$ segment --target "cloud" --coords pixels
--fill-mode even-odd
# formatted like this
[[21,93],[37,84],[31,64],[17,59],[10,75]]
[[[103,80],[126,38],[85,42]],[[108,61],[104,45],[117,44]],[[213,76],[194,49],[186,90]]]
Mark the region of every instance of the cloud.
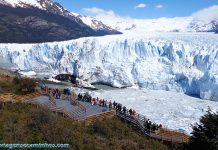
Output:
[[112,10],[105,10],[101,8],[93,7],[91,8],[83,8],[82,11],[84,14],[95,17],[97,19],[102,21],[107,24],[116,24],[117,22],[124,21],[129,19],[131,18],[127,16],[125,17],[126,16],[121,16],[117,14]]
[[[83,8],[82,10],[83,14],[90,16],[92,16],[106,24],[113,26],[117,26],[115,25],[119,22],[141,22],[140,24],[144,26],[145,22],[144,21],[148,22],[148,19],[140,19],[132,18],[128,16],[122,16],[116,13],[112,10],[106,10],[101,8],[93,7],[91,8]],[[200,20],[203,24],[208,23],[212,20],[218,20],[218,5],[214,5],[214,6],[209,7],[198,11],[198,12],[191,14],[193,15],[187,16],[187,17],[191,19]],[[179,19],[182,17],[177,17],[173,18],[156,18],[159,20],[163,20],[163,19],[167,20],[171,20],[171,19],[175,20],[175,18]],[[152,21],[151,19],[149,22]],[[158,6],[157,4],[156,8]],[[159,8],[161,7],[160,5]]]
[[147,5],[143,3],[141,3],[139,4],[134,7],[135,9],[140,8],[145,8]]
[[212,6],[211,6],[207,8],[201,10],[197,12],[192,15],[194,19],[203,21],[208,22],[206,21],[217,20],[218,18],[218,5],[214,5]]
[[163,8],[163,5],[159,4],[160,5],[156,5],[156,8],[161,9],[159,8]]
[[98,14],[111,15],[111,16],[115,15],[114,11],[111,10],[107,11],[103,9],[94,7],[90,8],[84,8],[81,10],[92,15],[100,15]]

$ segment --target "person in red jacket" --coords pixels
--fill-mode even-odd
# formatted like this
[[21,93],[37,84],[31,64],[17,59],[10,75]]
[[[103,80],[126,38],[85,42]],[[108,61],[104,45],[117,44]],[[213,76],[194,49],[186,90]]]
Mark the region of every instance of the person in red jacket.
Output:
[[109,101],[109,108],[112,108],[112,103],[113,102]]
[[134,109],[132,112],[132,116],[135,117],[136,115],[136,111]]

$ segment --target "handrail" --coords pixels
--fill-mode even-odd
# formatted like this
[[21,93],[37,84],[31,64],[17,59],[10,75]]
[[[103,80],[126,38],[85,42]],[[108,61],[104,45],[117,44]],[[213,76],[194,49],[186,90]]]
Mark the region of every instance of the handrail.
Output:
[[115,114],[115,111],[111,110],[113,111],[109,111],[98,113],[93,115],[85,116],[87,117],[83,120],[88,120],[92,118],[97,118],[95,117],[102,116],[108,114]]
[[[147,130],[139,121],[143,121],[137,118],[138,117],[134,117],[124,114],[123,114],[119,112],[117,112],[117,116],[118,116],[128,121],[129,121],[134,124],[138,126],[141,131],[146,135],[150,137],[162,140],[176,142],[186,142],[188,141],[188,135],[185,134],[180,132],[178,132],[174,130],[167,130],[169,129],[165,130],[168,131],[172,133],[172,135],[175,135],[175,133],[184,134],[184,136],[183,138],[183,136],[181,137],[177,136],[177,138],[170,137],[166,137],[165,135],[165,137],[162,135],[158,135],[158,133],[156,134],[157,133],[153,133]],[[187,136],[186,139],[185,136],[186,136]]]
[[29,101],[38,96],[42,94],[38,92],[34,92],[36,93],[33,93],[25,95],[17,95],[12,93],[8,93],[0,94],[0,100],[5,101],[21,101],[21,102],[25,101]]

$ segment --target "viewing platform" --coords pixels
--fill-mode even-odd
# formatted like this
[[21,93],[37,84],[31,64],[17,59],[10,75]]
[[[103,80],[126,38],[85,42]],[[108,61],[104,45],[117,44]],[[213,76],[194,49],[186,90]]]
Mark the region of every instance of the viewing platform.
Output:
[[53,111],[53,112],[62,114],[63,116],[74,120],[81,121],[88,124],[96,120],[102,120],[105,118],[116,116],[130,125],[136,127],[136,130],[142,134],[142,135],[150,137],[156,139],[168,142],[179,143],[186,143],[190,140],[190,136],[184,133],[164,128],[160,128],[160,129],[156,131],[152,131],[145,127],[145,123],[146,117],[139,114],[132,116],[127,113],[107,107],[96,105],[92,105],[92,103],[83,101],[77,101],[77,95],[63,95],[58,99],[54,98],[50,93],[43,93],[37,92],[23,96],[19,96],[14,94],[8,93],[4,94],[0,94],[0,101],[4,103],[11,102],[13,103],[18,102],[27,103],[35,105],[38,107],[44,108]]
[[40,105],[44,107],[46,107],[52,110],[53,111],[59,112],[63,112],[63,115],[65,115],[73,119],[81,121],[86,121],[84,122],[88,123],[93,120],[99,119],[103,119],[105,117],[115,116],[115,111],[106,107],[101,107],[97,105],[92,105],[92,104],[87,102],[83,102],[79,101],[79,104],[84,107],[83,110],[80,106],[76,105],[72,105],[70,101],[69,100],[59,99],[55,99],[56,104],[52,103],[49,97],[47,96],[40,96],[36,98],[34,99],[36,100],[31,101],[31,103]]

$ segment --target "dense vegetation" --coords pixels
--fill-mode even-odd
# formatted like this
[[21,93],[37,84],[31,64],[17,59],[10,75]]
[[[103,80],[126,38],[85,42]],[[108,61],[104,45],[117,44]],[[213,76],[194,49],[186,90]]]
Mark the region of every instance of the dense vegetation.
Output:
[[188,149],[193,150],[193,149],[206,150],[218,150],[218,111],[217,113],[213,113],[209,111],[208,112],[205,116],[201,116],[200,123],[193,126],[193,130],[192,135],[190,142],[188,146]]
[[34,92],[37,84],[36,85],[36,81],[32,79],[28,78],[20,78],[14,77],[16,78],[7,77],[5,78],[3,79],[5,80],[0,80],[0,93],[14,93],[20,95],[28,94]]
[[100,149],[104,150],[111,149],[121,150],[120,149],[130,150],[147,149],[164,150],[169,149],[165,145],[157,141],[146,138],[138,135],[118,119],[115,118],[107,119],[103,121],[98,121],[88,126],[80,122],[73,121],[67,118],[63,118],[61,115],[53,113],[49,111],[26,104],[5,104],[4,107],[1,103],[0,116],[0,143],[68,143],[71,145],[71,149],[87,149],[89,150]]

